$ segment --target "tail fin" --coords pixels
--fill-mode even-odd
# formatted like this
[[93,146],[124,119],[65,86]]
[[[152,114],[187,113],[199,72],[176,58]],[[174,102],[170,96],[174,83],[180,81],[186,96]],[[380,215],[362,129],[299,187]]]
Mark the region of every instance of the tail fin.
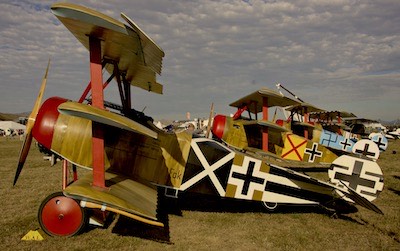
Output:
[[346,197],[350,198],[352,200],[356,203],[379,214],[384,214],[377,206],[365,198],[360,195],[355,191],[349,187],[345,186],[348,188],[348,193],[346,193]]
[[377,206],[372,203],[378,196],[383,189],[384,184],[383,181],[383,174],[381,169],[376,162],[366,158],[360,158],[346,155],[342,155],[333,162],[328,173],[331,182],[337,185],[336,191],[339,195],[344,196],[344,199],[354,202],[364,207],[380,214],[384,214]]

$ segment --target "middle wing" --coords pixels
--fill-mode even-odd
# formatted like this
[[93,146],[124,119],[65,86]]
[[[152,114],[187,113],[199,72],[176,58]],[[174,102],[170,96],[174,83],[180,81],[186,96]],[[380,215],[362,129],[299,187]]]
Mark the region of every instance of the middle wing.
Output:
[[104,110],[91,106],[71,101],[61,104],[58,108],[59,112],[67,115],[79,117],[83,118],[103,124],[131,131],[138,133],[157,139],[158,135],[156,132],[130,119],[120,115]]

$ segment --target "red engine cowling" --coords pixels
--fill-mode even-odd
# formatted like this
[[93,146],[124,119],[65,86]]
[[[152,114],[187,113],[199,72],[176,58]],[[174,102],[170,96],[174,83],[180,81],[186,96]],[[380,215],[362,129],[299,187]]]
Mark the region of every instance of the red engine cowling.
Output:
[[41,144],[48,149],[51,149],[51,147],[54,131],[54,127],[57,121],[59,115],[58,106],[69,100],[59,97],[51,97],[44,102],[38,112],[34,125],[32,129],[32,134],[35,139]]
[[212,130],[213,135],[220,139],[225,139],[226,136],[230,126],[232,122],[232,119],[233,118],[222,115],[216,115],[214,118]]

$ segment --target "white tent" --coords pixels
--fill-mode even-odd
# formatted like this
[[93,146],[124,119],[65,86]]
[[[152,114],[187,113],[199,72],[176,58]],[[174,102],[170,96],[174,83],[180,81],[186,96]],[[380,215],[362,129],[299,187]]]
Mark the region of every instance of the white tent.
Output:
[[26,127],[27,126],[11,121],[0,121],[0,129],[4,130],[6,133],[6,135],[10,135],[10,133],[15,132],[18,130],[23,130],[25,133]]

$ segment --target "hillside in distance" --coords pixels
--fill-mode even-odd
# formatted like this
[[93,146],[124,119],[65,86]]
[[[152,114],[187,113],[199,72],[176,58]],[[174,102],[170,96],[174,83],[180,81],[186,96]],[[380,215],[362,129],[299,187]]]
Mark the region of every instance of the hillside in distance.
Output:
[[29,112],[19,113],[15,114],[3,113],[0,112],[0,121],[13,121],[18,122],[19,118],[22,117],[27,117],[29,116]]

